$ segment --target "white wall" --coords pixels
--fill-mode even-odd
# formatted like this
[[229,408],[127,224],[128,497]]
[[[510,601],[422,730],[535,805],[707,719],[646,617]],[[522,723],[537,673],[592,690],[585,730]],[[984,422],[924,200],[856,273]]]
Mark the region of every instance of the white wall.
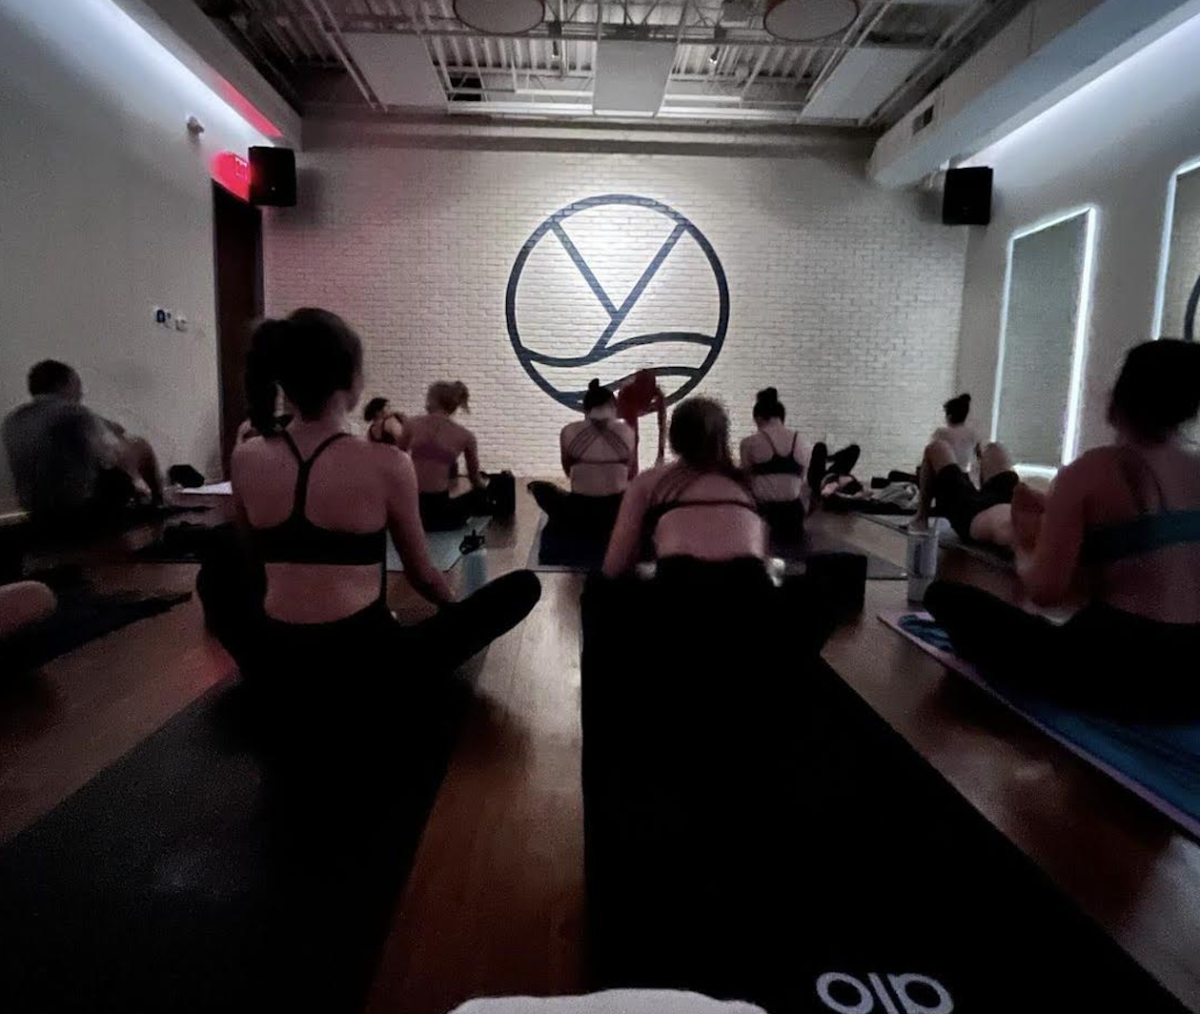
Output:
[[1093,308],[1085,367],[1079,450],[1108,440],[1109,431],[1104,419],[1108,394],[1124,354],[1133,345],[1152,338],[1169,182],[1178,166],[1200,154],[1200,77],[1194,70],[1200,49],[1200,18],[1193,18],[971,160],[995,168],[995,204],[991,225],[972,229],[967,255],[959,374],[960,386],[976,394],[979,418],[990,419],[999,338],[1007,243],[1014,231],[1081,206],[1092,204],[1099,210]]
[[[832,141],[795,157],[732,157],[654,153],[439,149],[426,139],[407,148],[402,138],[355,146],[306,132],[302,207],[268,216],[265,247],[268,310],[279,315],[306,303],[341,311],[364,335],[368,348],[368,394],[385,393],[407,410],[419,408],[425,386],[437,378],[462,378],[470,387],[485,466],[507,466],[527,475],[558,472],[557,430],[574,416],[537,387],[519,365],[506,329],[505,300],[510,271],[521,247],[546,217],[572,202],[599,194],[628,193],[663,202],[689,218],[713,245],[728,278],[731,316],[723,351],[698,391],[727,401],[739,435],[751,427],[750,409],[756,389],[773,384],[807,437],[859,441],[864,445],[864,472],[914,463],[954,384],[965,235],[922,216],[916,195],[884,192],[865,180],[865,147]],[[539,351],[579,356],[589,349],[609,318],[557,240],[550,235],[530,255],[516,301],[520,330]],[[615,338],[677,329],[712,335],[718,312],[717,285],[699,246],[685,236]],[[563,224],[616,302],[623,298],[671,227],[653,211],[581,214]],[[601,365],[555,372],[560,382],[579,390],[593,374],[607,382],[654,361],[698,365],[707,350],[696,346],[638,346]]]
[[[224,148],[240,151],[265,141],[109,0],[0,0],[0,413],[25,399],[25,372],[34,361],[51,356],[73,363],[82,375],[91,407],[151,439],[166,464],[187,461],[203,469],[216,467],[219,419],[209,159]],[[189,332],[167,331],[153,323],[152,310],[159,304],[189,317]],[[183,127],[188,114],[196,114],[208,129],[197,143]],[[7,464],[0,466],[0,504],[12,503]]]

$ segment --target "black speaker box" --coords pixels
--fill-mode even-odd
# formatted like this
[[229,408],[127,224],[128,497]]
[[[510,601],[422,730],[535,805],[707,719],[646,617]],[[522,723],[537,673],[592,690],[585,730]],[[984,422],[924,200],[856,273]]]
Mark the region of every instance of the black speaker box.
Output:
[[256,205],[295,207],[297,199],[295,153],[289,148],[260,146],[249,148],[250,182],[250,202]]
[[990,223],[992,202],[993,170],[990,166],[949,169],[946,174],[943,195],[943,223],[947,225],[986,225]]

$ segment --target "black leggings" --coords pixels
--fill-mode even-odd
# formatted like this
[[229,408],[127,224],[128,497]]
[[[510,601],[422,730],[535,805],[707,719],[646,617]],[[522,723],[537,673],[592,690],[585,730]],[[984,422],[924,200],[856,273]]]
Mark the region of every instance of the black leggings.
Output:
[[804,533],[805,512],[802,500],[772,502],[760,501],[758,506],[773,541],[789,545],[802,541]]
[[286,624],[267,617],[262,609],[266,585],[262,566],[240,555],[232,544],[227,544],[223,553],[210,555],[201,569],[197,584],[209,629],[236,660],[247,683],[296,688],[308,683],[328,689],[340,684],[350,693],[369,687],[378,690],[394,683],[418,682],[450,672],[523,620],[540,600],[540,580],[530,571],[517,571],[495,579],[462,601],[442,608],[435,616],[407,627],[395,621],[383,599],[346,619],[320,624]]
[[602,536],[607,538],[616,522],[623,497],[620,493],[609,496],[588,496],[567,492],[551,482],[536,481],[528,484],[528,489],[538,505],[546,514],[550,523],[561,529],[566,529],[584,536]]
[[1200,625],[1169,624],[1134,615],[1097,601],[1089,604],[1062,626],[1028,613],[975,587],[937,581],[926,591],[925,606],[950,637],[958,654],[975,664],[990,682],[1130,718],[1159,715],[1174,717],[1200,713],[1200,679],[1195,676],[1196,659],[1200,658]]
[[463,527],[469,518],[487,515],[493,513],[485,489],[473,489],[466,493],[453,497],[447,492],[419,494],[419,509],[423,527],[427,531],[452,531]]

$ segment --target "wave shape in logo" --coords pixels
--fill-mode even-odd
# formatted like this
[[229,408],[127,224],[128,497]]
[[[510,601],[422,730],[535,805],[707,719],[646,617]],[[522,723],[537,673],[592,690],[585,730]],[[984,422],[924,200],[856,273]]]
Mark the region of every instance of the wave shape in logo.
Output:
[[[613,390],[640,369],[651,369],[659,379],[669,405],[683,398],[699,384],[720,355],[728,327],[730,305],[727,281],[720,261],[708,240],[689,219],[662,202],[626,194],[595,196],[569,204],[546,219],[525,242],[512,267],[506,293],[507,330],[517,358],[533,381],[560,404],[579,411],[588,381],[597,374]],[[615,300],[609,291],[622,277],[634,282],[625,297]],[[597,305],[581,306],[581,284],[591,291]],[[538,268],[531,268],[531,257],[537,258]]]

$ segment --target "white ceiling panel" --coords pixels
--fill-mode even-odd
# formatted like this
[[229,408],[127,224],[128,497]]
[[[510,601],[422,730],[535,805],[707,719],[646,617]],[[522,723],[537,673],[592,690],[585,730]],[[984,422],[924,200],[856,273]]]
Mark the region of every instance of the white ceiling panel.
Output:
[[352,57],[378,99],[387,105],[401,107],[446,108],[446,94],[425,44],[420,37],[375,33],[344,33],[343,37]]
[[929,55],[921,50],[855,50],[848,53],[805,110],[805,118],[851,120],[860,120],[871,116],[880,106]]
[[617,113],[653,116],[659,112],[677,52],[674,46],[656,42],[617,40],[602,40],[597,49],[593,110],[597,113]]

